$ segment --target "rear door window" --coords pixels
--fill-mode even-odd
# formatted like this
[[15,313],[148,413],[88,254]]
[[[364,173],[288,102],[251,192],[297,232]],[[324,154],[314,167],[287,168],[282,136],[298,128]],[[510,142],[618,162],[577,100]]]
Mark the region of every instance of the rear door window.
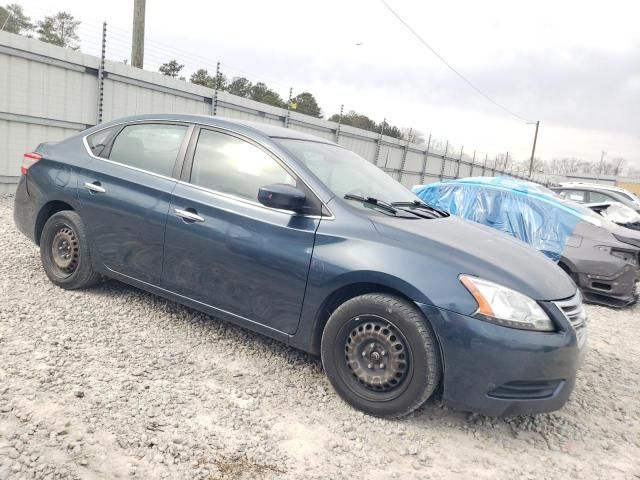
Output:
[[188,128],[184,125],[160,124],[137,124],[127,126],[120,132],[113,142],[109,156],[109,159],[118,163],[165,176],[171,177],[176,160]]

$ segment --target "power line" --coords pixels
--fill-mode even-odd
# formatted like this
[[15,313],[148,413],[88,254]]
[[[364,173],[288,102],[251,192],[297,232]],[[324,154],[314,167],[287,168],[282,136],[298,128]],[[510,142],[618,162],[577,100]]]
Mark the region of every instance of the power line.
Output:
[[441,55],[432,47],[397,13],[393,10],[385,0],[380,0],[385,7],[426,47],[442,62],[453,72],[475,91],[493,104],[507,113],[525,122],[530,121],[515,113],[499,103],[492,98],[475,85],[456,69]]

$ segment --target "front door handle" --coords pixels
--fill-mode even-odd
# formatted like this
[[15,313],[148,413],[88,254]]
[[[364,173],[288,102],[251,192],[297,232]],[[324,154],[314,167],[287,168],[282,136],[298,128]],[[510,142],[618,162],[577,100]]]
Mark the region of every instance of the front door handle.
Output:
[[200,216],[194,211],[178,209],[176,208],[174,211],[175,215],[181,218],[186,221],[191,222],[203,222],[206,220]]
[[90,191],[96,193],[106,193],[106,189],[101,186],[99,182],[89,183],[90,182],[85,182],[84,187]]

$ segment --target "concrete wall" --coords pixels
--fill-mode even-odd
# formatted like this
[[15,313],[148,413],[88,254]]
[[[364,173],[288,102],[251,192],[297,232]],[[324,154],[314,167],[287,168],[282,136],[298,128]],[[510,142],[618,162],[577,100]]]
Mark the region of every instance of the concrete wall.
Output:
[[[478,175],[501,174],[474,163],[458,152],[451,154],[426,150],[428,145],[415,145],[393,138],[292,112],[221,92],[216,96],[211,89],[108,60],[105,64],[102,107],[102,120],[107,121],[128,115],[144,113],[191,113],[211,115],[215,111],[217,115],[284,126],[335,141],[381,167],[388,173],[408,187],[441,179]],[[99,58],[5,32],[0,32],[0,192],[13,190],[17,182],[23,153],[28,152],[44,141],[59,141],[96,123],[98,111],[98,80]]]

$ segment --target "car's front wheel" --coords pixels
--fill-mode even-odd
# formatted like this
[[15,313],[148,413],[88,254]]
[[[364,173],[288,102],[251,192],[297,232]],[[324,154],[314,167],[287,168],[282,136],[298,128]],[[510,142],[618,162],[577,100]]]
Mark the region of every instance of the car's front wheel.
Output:
[[99,275],[93,271],[91,261],[87,237],[83,223],[79,215],[73,211],[60,211],[51,216],[44,225],[40,241],[40,251],[42,264],[46,274],[53,283],[65,289],[78,289],[90,286],[99,279]]
[[436,338],[426,319],[415,305],[398,296],[383,294],[365,294],[347,301],[333,312],[324,328],[321,345],[322,363],[329,380],[339,395],[353,407],[373,415],[392,418],[406,415],[418,408],[432,395],[440,381],[442,371]]

